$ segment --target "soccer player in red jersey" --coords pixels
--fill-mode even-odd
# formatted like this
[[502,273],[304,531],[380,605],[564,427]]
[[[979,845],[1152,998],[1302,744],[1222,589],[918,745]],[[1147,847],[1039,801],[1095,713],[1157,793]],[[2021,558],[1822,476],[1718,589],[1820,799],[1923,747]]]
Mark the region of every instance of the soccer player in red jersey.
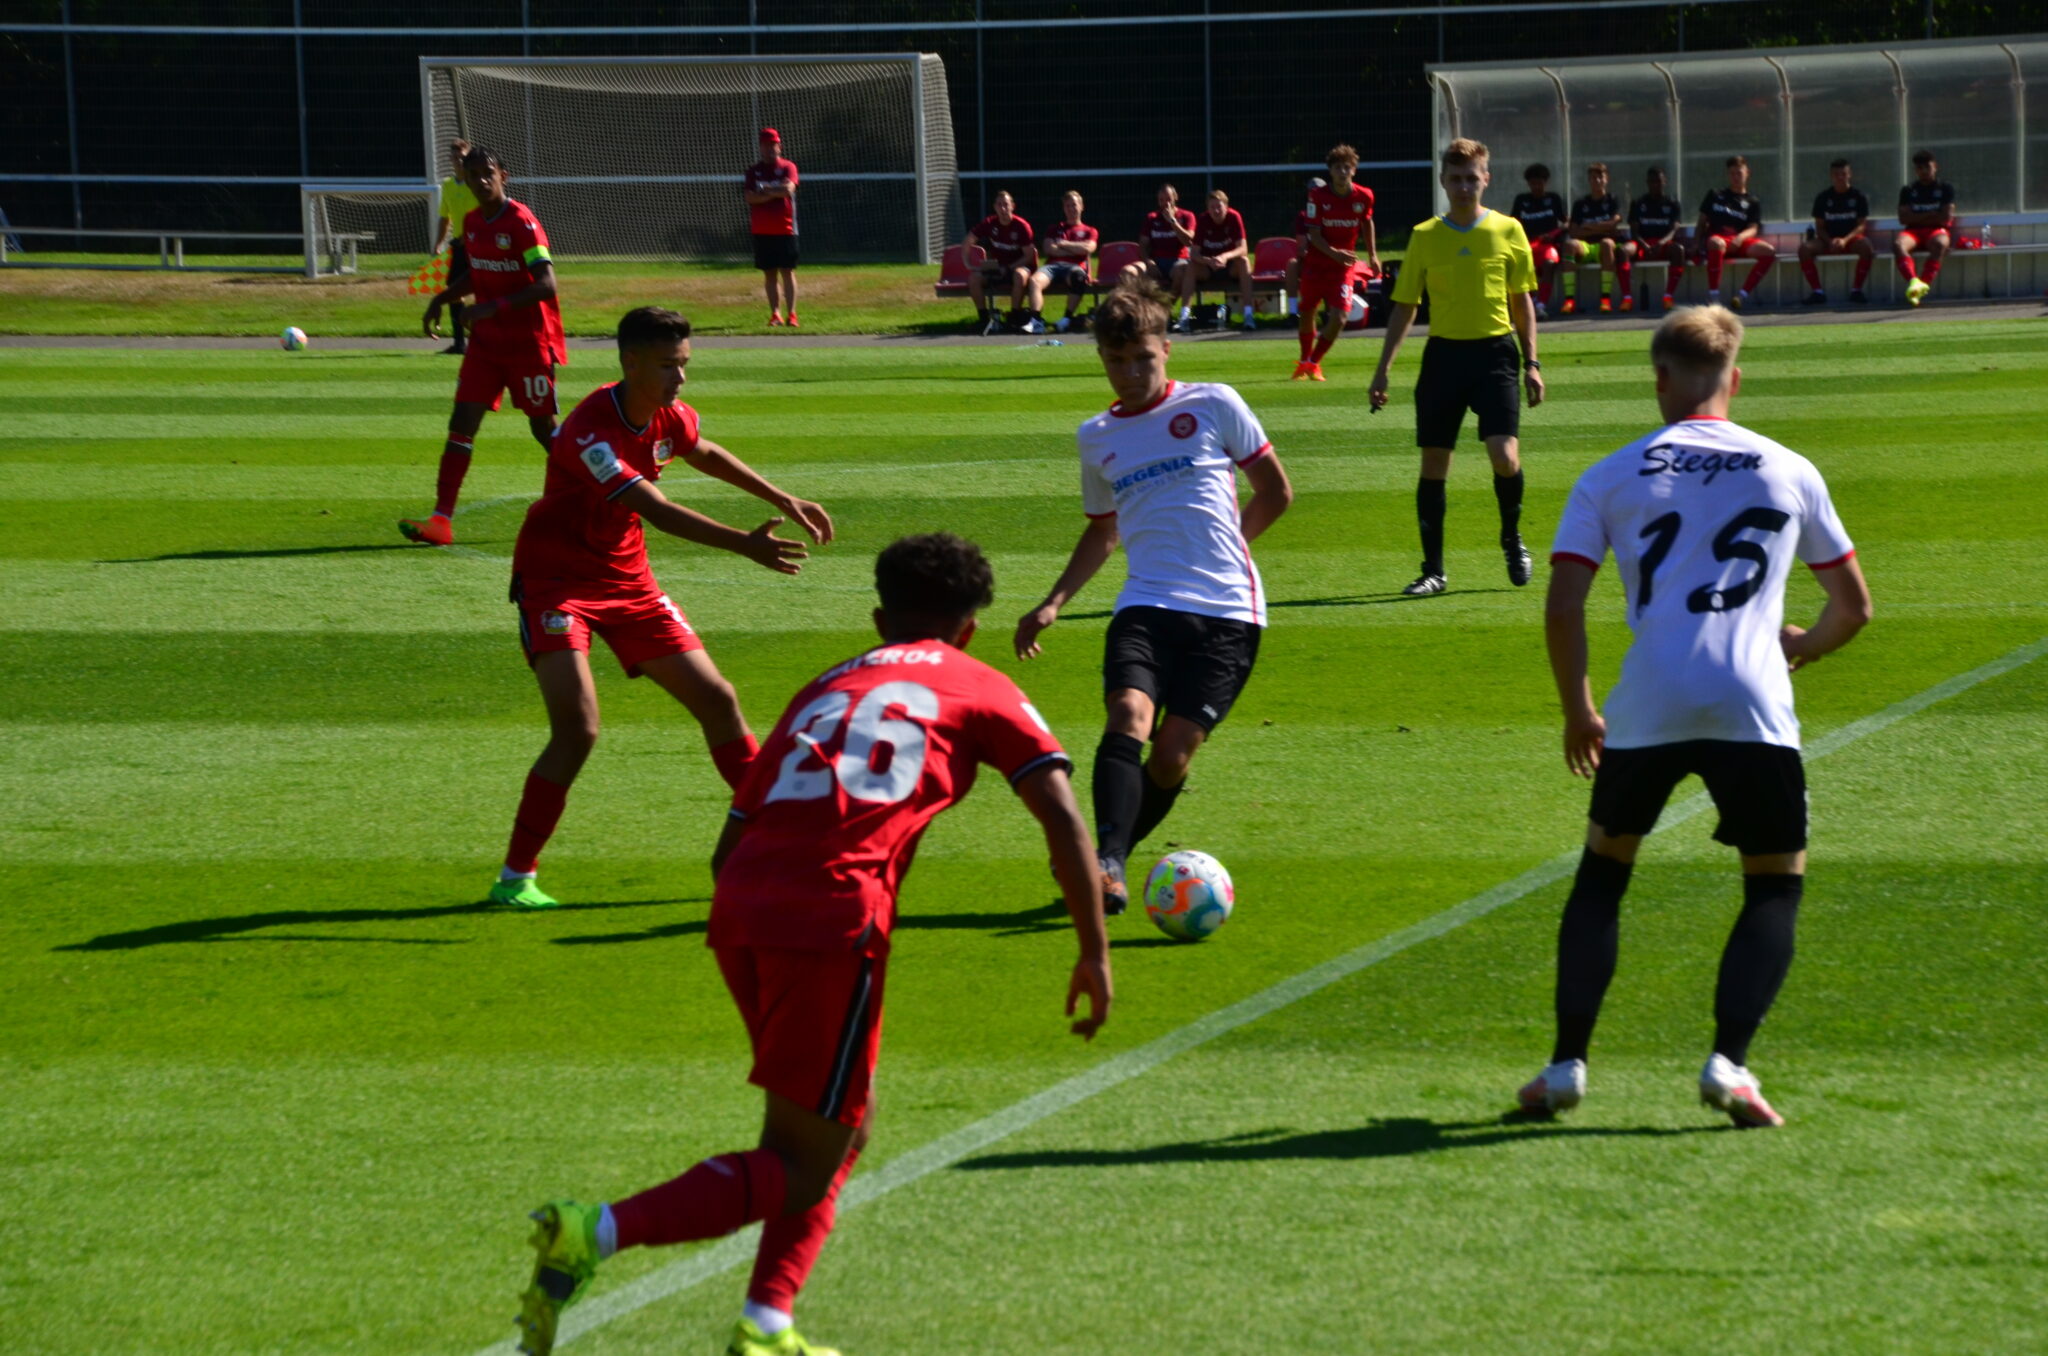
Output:
[[1146,253],[1143,259],[1126,267],[1117,282],[1143,278],[1154,286],[1171,292],[1178,289],[1180,275],[1190,251],[1197,222],[1194,213],[1178,207],[1177,186],[1164,182],[1156,192],[1157,209],[1146,216],[1140,234],[1140,242]]
[[727,1356],[836,1356],[796,1336],[791,1308],[834,1223],[837,1196],[870,1134],[885,975],[899,887],[929,821],[967,794],[982,763],[1002,773],[1042,826],[1081,947],[1065,1000],[1077,1034],[1090,1039],[1110,1012],[1113,985],[1092,843],[1071,789],[1068,757],[1014,682],[963,652],[992,596],[992,571],[976,545],[944,533],[899,539],[878,557],[875,622],[883,643],[828,670],[796,694],[740,789],[713,858],[716,886],[707,939],[748,1031],[754,1060],[749,1080],[765,1092],[766,1114],[758,1148],[708,1158],[678,1178],[602,1207],[557,1200],[535,1212],[538,1261],[519,1321],[523,1350],[542,1356],[552,1349],[559,1312],[579,1297],[601,1261],[620,1249],[714,1238],[765,1220],[745,1309]]
[[[472,457],[473,441],[486,413],[497,409],[507,388],[545,452],[550,446],[556,423],[555,368],[568,362],[546,232],[528,207],[506,196],[506,173],[494,151],[473,146],[464,157],[464,175],[479,205],[464,217],[462,242],[470,263],[466,288],[476,299],[465,311],[472,334],[459,373],[449,431],[440,460],[434,512],[424,520],[400,520],[399,530],[412,541],[445,546],[453,543],[451,517]],[[440,311],[461,285],[451,282],[451,287],[431,300],[423,322],[428,335],[437,334]]]
[[[743,194],[748,206],[756,267],[763,273],[764,288],[770,308],[769,327],[801,328],[797,313],[795,272],[799,257],[795,198],[800,178],[794,162],[782,157],[779,131],[765,126],[759,133],[759,159],[745,172]],[[778,278],[782,294],[778,300]]]
[[1237,281],[1243,330],[1254,331],[1252,288],[1248,238],[1241,214],[1229,206],[1229,195],[1218,188],[1208,195],[1203,213],[1197,220],[1193,250],[1180,271],[1179,295],[1181,304],[1175,330],[1186,334],[1190,329],[1192,299],[1201,282],[1227,274]]
[[[1956,195],[1952,184],[1938,178],[1938,164],[1932,152],[1923,149],[1914,154],[1915,179],[1901,189],[1898,216],[1902,228],[1894,234],[1893,249],[1896,264],[1907,283],[1908,304],[1918,307],[1931,290],[1951,243],[1951,231],[1956,219]],[[1924,271],[1917,271],[1911,253],[1924,247],[1929,255]]]
[[[1291,379],[1325,381],[1320,364],[1348,322],[1354,284],[1381,271],[1372,214],[1373,192],[1353,180],[1360,156],[1348,143],[1332,147],[1326,158],[1330,183],[1308,195],[1309,247],[1302,266],[1298,337],[1300,357]],[[1328,308],[1319,333],[1314,315],[1319,304]]]
[[587,656],[593,631],[609,645],[629,677],[646,675],[681,702],[701,724],[714,764],[729,785],[738,785],[757,749],[734,694],[684,615],[660,589],[648,566],[642,522],[686,540],[731,551],[775,571],[795,575],[807,553],[802,544],[772,535],[784,518],[774,517],[748,533],[666,499],[654,484],[677,455],[695,470],[743,489],[795,519],[818,544],[831,541],[834,526],[821,506],[786,494],[700,432],[698,412],[677,400],[690,354],[690,322],[674,312],[648,307],[627,313],[617,331],[623,381],[598,389],[577,406],[552,443],[543,497],[530,507],[514,548],[511,600],[519,609],[520,638],[548,711],[551,737],[526,780],[500,879],[489,890],[492,901],[532,908],[556,905],[536,884],[537,858],[559,822],[568,790],[599,736],[598,703]]

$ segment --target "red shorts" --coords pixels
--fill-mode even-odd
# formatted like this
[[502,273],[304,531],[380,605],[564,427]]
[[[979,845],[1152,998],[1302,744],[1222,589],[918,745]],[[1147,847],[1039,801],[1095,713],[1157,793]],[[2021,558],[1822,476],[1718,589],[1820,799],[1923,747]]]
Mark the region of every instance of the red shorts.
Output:
[[517,597],[521,644],[530,665],[538,654],[564,650],[589,651],[592,631],[605,640],[629,678],[639,676],[640,666],[649,660],[706,648],[677,605],[652,586],[645,591],[593,596],[591,590]]
[[1560,262],[1560,253],[1556,244],[1545,240],[1531,242],[1531,251],[1534,263],[1539,266],[1555,265]]
[[[1753,257],[1753,252],[1764,243],[1760,238],[1754,237],[1737,245],[1734,240],[1735,232],[1715,232],[1709,235],[1708,240],[1720,240],[1726,247],[1726,257],[1733,258]],[[1706,241],[1701,241],[1699,248],[1700,257],[1704,259],[1706,252]]]
[[880,1042],[886,958],[841,951],[801,951],[776,948],[716,947],[717,962],[749,1034],[754,1060],[748,1081],[831,1120],[857,1128],[867,1117]]
[[1932,245],[1938,237],[1944,246],[1950,243],[1950,229],[1946,227],[1916,229],[1902,228],[1895,233],[1895,240],[1902,251],[1909,253]]
[[455,397],[457,403],[486,404],[491,410],[499,409],[504,391],[511,390],[514,405],[530,417],[555,416],[558,412],[552,354],[539,350],[507,352],[490,349],[472,339],[462,360]]
[[1333,272],[1312,271],[1305,266],[1301,274],[1299,286],[1300,309],[1303,315],[1309,315],[1317,305],[1326,305],[1341,315],[1348,315],[1351,306],[1355,275],[1353,271]]

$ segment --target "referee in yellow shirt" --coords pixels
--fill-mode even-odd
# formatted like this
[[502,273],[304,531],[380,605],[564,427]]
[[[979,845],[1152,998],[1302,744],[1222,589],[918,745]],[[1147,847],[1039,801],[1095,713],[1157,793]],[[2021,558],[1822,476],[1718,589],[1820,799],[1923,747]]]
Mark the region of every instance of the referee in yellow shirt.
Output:
[[1544,399],[1532,296],[1537,284],[1532,252],[1522,227],[1513,217],[1483,208],[1479,199],[1490,180],[1487,147],[1468,138],[1452,141],[1442,156],[1440,180],[1451,204],[1449,212],[1416,225],[1396,282],[1384,348],[1368,397],[1375,412],[1387,405],[1391,367],[1427,287],[1431,308],[1429,332],[1416,389],[1417,437],[1422,462],[1415,500],[1423,549],[1422,574],[1402,592],[1417,597],[1443,593],[1447,587],[1443,556],[1446,481],[1457,436],[1468,408],[1477,415],[1479,432],[1492,463],[1501,524],[1500,541],[1510,582],[1519,588],[1530,581],[1533,563],[1518,533],[1524,486],[1518,451],[1520,399],[1524,384],[1532,408]]
[[466,139],[456,138],[448,146],[454,173],[442,181],[439,188],[439,219],[432,253],[439,254],[445,244],[451,248],[447,278],[440,299],[447,303],[454,341],[443,353],[460,355],[466,352],[463,302],[459,299],[465,294],[469,271],[469,262],[464,241],[463,223],[466,215],[479,205],[463,176],[462,165],[471,145]]

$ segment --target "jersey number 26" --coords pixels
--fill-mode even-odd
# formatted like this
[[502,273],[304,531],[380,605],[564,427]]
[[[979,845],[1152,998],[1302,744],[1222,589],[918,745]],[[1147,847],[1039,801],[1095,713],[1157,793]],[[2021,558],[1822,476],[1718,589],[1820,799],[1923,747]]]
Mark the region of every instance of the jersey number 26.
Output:
[[[790,725],[796,745],[784,758],[766,801],[822,799],[831,793],[835,781],[854,799],[883,805],[900,801],[912,793],[923,770],[928,744],[925,723],[938,718],[939,699],[926,685],[907,681],[891,681],[869,690],[856,706],[846,691],[827,691],[800,710]],[[844,740],[837,756],[826,753],[844,727]],[[901,708],[902,716],[891,716],[891,708]]]

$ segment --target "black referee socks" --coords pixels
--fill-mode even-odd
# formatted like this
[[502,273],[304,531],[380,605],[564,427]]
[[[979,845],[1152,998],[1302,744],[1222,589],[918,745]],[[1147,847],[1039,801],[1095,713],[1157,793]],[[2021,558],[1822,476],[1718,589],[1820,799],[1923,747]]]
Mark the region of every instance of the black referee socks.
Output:
[[1523,471],[1519,467],[1513,475],[1504,477],[1496,475],[1493,479],[1493,486],[1500,515],[1502,537],[1506,538],[1510,534],[1518,534],[1525,484]]
[[1744,906],[1724,951],[1716,991],[1715,1014],[1716,1023],[1715,1050],[1737,1066],[1746,1066],[1747,1048],[1778,994],[1794,957],[1796,918],[1803,895],[1803,876],[1786,874],[1744,875]]
[[1632,865],[1585,849],[1560,923],[1555,1004],[1557,1035],[1551,1062],[1585,1059],[1604,995],[1613,976],[1617,961],[1619,906],[1632,874]]
[[1169,788],[1158,785],[1149,772],[1145,772],[1142,779],[1141,803],[1130,845],[1133,850],[1154,833],[1170,812],[1186,781]]
[[1423,554],[1422,573],[1432,575],[1443,575],[1443,538],[1447,499],[1445,480],[1425,478],[1418,478],[1416,490],[1416,508]]
[[1098,852],[1101,857],[1120,863],[1127,858],[1134,841],[1134,830],[1140,815],[1146,779],[1142,763],[1143,741],[1112,731],[1104,734],[1097,748],[1092,777],[1092,789]]

